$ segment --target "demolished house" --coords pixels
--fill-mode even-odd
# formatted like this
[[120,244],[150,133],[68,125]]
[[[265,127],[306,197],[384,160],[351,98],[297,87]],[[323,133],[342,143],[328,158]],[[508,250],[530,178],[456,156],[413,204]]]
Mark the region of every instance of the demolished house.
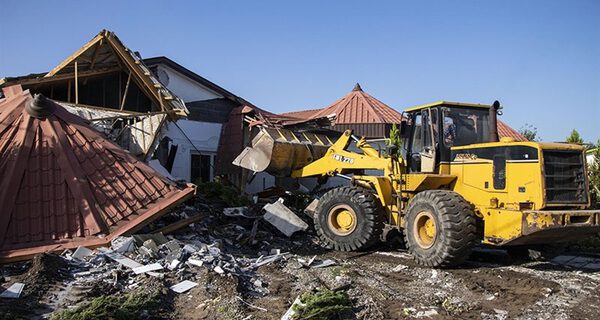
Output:
[[178,185],[164,178],[149,166],[109,140],[101,133],[93,129],[89,122],[67,111],[65,107],[39,94],[32,97],[29,91],[23,91],[19,85],[3,88],[4,98],[0,100],[0,191],[0,205],[3,209],[0,218],[0,262],[26,259],[38,253],[63,250],[80,246],[95,247],[105,245],[118,235],[134,232],[151,221],[161,216],[176,205],[193,196],[196,188],[190,184]]
[[41,93],[60,104],[69,111],[89,121],[94,128],[104,133],[113,141],[143,161],[149,161],[155,168],[157,162],[176,179],[194,182],[212,180],[215,174],[214,167],[221,128],[232,109],[243,104],[244,100],[165,57],[141,59],[139,54],[127,48],[113,32],[103,30],[80,49],[48,73],[0,79],[0,88],[18,84],[34,93]]

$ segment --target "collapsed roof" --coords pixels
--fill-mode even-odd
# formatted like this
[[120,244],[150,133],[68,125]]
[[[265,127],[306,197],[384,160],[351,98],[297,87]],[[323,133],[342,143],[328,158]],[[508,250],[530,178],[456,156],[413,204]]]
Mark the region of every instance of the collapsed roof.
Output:
[[62,250],[79,246],[96,247],[108,243],[115,237],[128,232],[133,232],[193,195],[196,188],[190,184],[179,186],[161,176],[153,169],[107,139],[102,134],[91,128],[85,120],[68,112],[60,105],[41,95],[32,96],[28,91],[22,91],[19,85],[3,89],[5,98],[0,100],[0,205],[0,262],[25,259],[37,253]]
[[127,48],[112,31],[103,30],[91,40],[48,73],[44,74],[35,74],[23,77],[7,78],[0,79],[0,87],[19,84],[35,93],[41,93],[54,100],[96,107],[139,112],[146,112],[169,111],[178,116],[186,116],[188,112],[184,103],[157,80],[136,53]]

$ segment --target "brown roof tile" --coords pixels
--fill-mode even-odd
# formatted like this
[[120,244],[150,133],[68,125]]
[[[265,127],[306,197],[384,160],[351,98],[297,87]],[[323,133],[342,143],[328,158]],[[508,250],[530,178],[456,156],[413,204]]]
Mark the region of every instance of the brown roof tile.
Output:
[[20,92],[6,89],[7,98],[0,101],[0,208],[0,261],[23,259],[40,252],[62,250],[79,246],[97,246],[106,244],[114,237],[136,229],[162,214],[174,205],[192,196],[194,192],[193,184],[181,188],[163,178],[151,168],[108,140],[92,128],[82,119],[70,113],[57,104],[40,96],[34,99],[28,92]]
[[400,123],[402,118],[401,113],[397,111],[363,91],[358,83],[353,90],[345,96],[329,106],[318,111],[312,114],[313,118],[326,116],[330,114],[336,114],[336,124],[374,123]]
[[[337,115],[336,124],[359,124],[382,123],[400,123],[402,115],[397,111],[363,91],[359,84],[357,84],[351,92],[328,107],[320,109],[313,109],[283,113],[282,116],[292,117],[300,119],[310,119],[324,116],[335,113]],[[528,141],[525,137],[502,121],[498,120],[498,132],[501,137],[510,137],[518,141]]]
[[528,141],[525,137],[502,121],[498,120],[497,124],[498,128],[498,133],[500,137],[510,137],[514,139],[516,141]]

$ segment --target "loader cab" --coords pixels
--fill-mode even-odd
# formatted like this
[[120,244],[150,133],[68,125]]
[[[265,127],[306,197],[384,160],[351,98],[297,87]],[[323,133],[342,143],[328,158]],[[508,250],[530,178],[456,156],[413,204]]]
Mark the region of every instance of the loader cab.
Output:
[[[494,119],[490,119],[492,105],[486,105],[444,102],[437,103],[411,108],[405,111],[406,118],[404,140],[403,144],[406,148],[404,152],[409,171],[415,173],[448,173],[440,169],[440,165],[449,165],[451,161],[451,155],[450,148],[454,146],[462,146],[471,144],[491,142],[497,141],[497,133],[495,127],[495,110],[493,115]],[[495,130],[489,130],[493,124]]]

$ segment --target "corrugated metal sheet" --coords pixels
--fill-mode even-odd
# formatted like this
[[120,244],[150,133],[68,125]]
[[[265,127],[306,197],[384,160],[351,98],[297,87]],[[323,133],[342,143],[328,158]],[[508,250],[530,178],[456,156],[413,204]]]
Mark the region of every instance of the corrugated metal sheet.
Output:
[[181,188],[163,178],[150,167],[108,140],[92,128],[82,119],[70,113],[58,104],[42,97],[33,98],[28,92],[19,92],[12,89],[0,103],[0,206],[0,261],[19,259],[41,252],[62,250],[79,246],[97,246],[107,243],[114,237],[140,227],[164,213],[171,207],[193,195],[195,189],[192,184]]

